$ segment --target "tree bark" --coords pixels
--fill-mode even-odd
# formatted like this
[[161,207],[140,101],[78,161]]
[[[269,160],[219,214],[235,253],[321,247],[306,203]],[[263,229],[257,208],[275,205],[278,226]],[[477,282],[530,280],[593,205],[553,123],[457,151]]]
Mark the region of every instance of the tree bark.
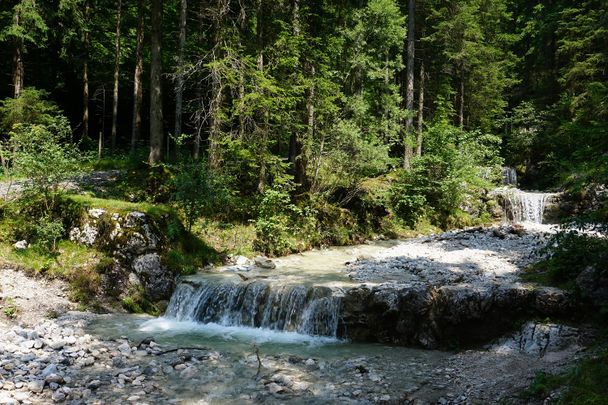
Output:
[[415,30],[415,0],[409,0],[408,7],[408,20],[407,43],[406,83],[406,106],[407,114],[405,130],[404,149],[404,156],[403,167],[407,169],[411,166],[411,160],[413,152],[410,144],[413,131],[414,76]]
[[[220,147],[222,123],[221,116],[221,110],[224,94],[223,85],[218,68],[214,66],[210,73],[211,75],[211,96],[209,116],[210,120],[209,129],[209,165],[211,169],[218,169],[221,164],[221,151]],[[215,19],[215,35],[214,48],[212,51],[212,57],[215,63],[223,53],[223,42],[224,40],[222,31],[226,10],[229,9],[229,0],[218,0]]]
[[148,161],[151,165],[159,163],[162,158],[163,134],[162,86],[161,80],[162,70],[162,61],[161,57],[162,45],[162,0],[152,0],[151,19],[151,63],[150,86],[150,151]]
[[184,52],[186,37],[187,13],[187,0],[181,0],[180,23],[179,48],[178,55],[177,77],[176,92],[175,128],[174,133],[176,137],[180,136],[182,132],[182,121],[183,99],[184,77],[183,73],[184,63]]
[[144,35],[145,25],[144,18],[145,12],[143,0],[138,0],[138,18],[136,40],[136,56],[134,76],[133,105],[133,112],[131,138],[131,152],[135,151],[137,143],[141,136],[143,95],[143,77],[144,57],[143,53],[144,49]]
[[[264,150],[259,151],[259,156],[261,156],[260,164],[260,168],[258,180],[258,187],[257,185],[258,192],[263,193],[266,187],[266,181],[267,171],[265,153],[267,153],[266,146],[268,138],[267,129],[268,114],[267,111],[261,111],[260,135],[260,144]],[[264,31],[263,33],[264,28],[263,23],[264,19],[263,8],[263,0],[257,0],[257,44],[258,48],[257,63],[257,67],[260,72],[264,73]]]
[[115,36],[115,55],[114,76],[113,99],[112,127],[111,138],[111,148],[116,149],[117,133],[118,100],[119,94],[119,84],[120,62],[120,40],[121,30],[122,8],[122,0],[118,0],[117,7],[116,27]]
[[[23,50],[23,39],[17,36],[14,41],[13,69],[12,82],[13,83],[14,97],[17,98],[21,95],[21,92],[23,88],[24,80]],[[19,27],[20,24],[20,17],[19,12],[16,12],[14,16],[14,24]]]
[[[200,149],[204,123],[203,112],[204,108],[203,93],[203,80],[201,77],[197,82],[197,99],[201,105],[195,117],[196,123],[196,134],[194,139],[193,152],[193,158],[196,160],[200,159]],[[204,32],[205,8],[206,0],[200,0],[198,15],[198,34],[199,36],[198,41],[201,48],[204,46]]]
[[461,72],[460,84],[459,101],[459,127],[462,128],[464,127],[464,72]]
[[82,117],[83,133],[83,137],[89,137],[89,70],[88,63],[90,42],[88,28],[89,30],[89,24],[90,6],[88,0],[85,4],[85,26],[83,34],[84,53],[83,72],[83,113]]
[[421,60],[420,64],[419,83],[418,113],[417,132],[416,156],[421,156],[422,154],[423,132],[424,115],[424,97],[425,75],[425,71],[424,60]]

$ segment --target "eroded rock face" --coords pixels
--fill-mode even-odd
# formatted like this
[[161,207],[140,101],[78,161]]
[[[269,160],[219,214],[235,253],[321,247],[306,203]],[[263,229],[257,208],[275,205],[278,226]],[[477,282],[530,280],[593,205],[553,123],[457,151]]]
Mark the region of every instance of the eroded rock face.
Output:
[[108,253],[114,259],[114,263],[106,267],[102,276],[102,286],[105,293],[111,296],[120,297],[130,290],[142,287],[148,299],[155,301],[168,299],[173,291],[174,285],[175,272],[161,264],[160,254],[164,247],[164,241],[162,235],[154,221],[144,213],[138,212],[130,212],[124,215],[110,213],[103,209],[96,208],[88,210],[88,215],[82,226],[70,230],[70,240],[91,247],[96,247]]
[[419,283],[401,284],[384,284],[370,288],[363,287],[347,290],[342,301],[343,307],[341,333],[356,341],[375,341],[419,346],[433,348],[456,342],[471,343],[481,343],[510,330],[515,320],[524,315],[532,312],[544,315],[564,315],[571,307],[569,297],[561,290],[546,288],[535,288],[529,285],[517,283],[505,285],[482,285],[460,284],[435,287]]
[[549,353],[553,353],[569,349],[575,350],[581,346],[581,334],[579,330],[575,328],[563,325],[551,323],[541,323],[529,321],[525,323],[520,330],[512,335],[502,339],[490,348],[497,353],[509,354],[518,352],[542,357]]
[[132,268],[141,282],[148,297],[154,301],[169,299],[174,288],[174,275],[169,269],[162,265],[160,256],[156,253],[150,253],[137,257],[132,264]]
[[354,340],[387,342],[432,348],[459,343],[482,343],[510,330],[515,322],[532,315],[557,317],[571,315],[573,308],[572,301],[566,292],[556,288],[542,287],[521,282],[518,274],[528,265],[542,258],[536,249],[545,245],[551,234],[527,230],[518,226],[503,226],[491,228],[474,228],[406,241],[380,252],[374,257],[361,257],[349,264],[346,270],[350,279],[361,282],[360,286],[346,290],[343,299],[342,323],[339,329],[342,334]]

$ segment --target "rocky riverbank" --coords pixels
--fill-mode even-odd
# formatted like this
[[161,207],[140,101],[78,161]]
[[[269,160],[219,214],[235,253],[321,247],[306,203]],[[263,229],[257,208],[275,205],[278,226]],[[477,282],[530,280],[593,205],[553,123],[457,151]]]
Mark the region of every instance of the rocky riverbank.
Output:
[[[29,277],[22,272],[5,269],[0,271],[1,304],[4,314],[0,315],[0,404],[125,404],[301,403],[408,404],[525,403],[519,396],[538,372],[557,372],[567,367],[584,352],[586,332],[557,324],[525,323],[518,332],[506,335],[483,348],[456,352],[434,351],[379,345],[337,343],[329,346],[261,345],[239,342],[220,344],[194,332],[147,332],[139,327],[144,322],[134,317],[73,312],[76,306],[67,299],[67,286],[61,282]],[[460,283],[494,282],[498,279],[513,283],[520,268],[536,258],[529,255],[534,241],[542,242],[543,237],[507,227],[443,235],[406,242],[381,251],[376,257],[361,257],[347,269],[353,279],[359,278],[373,297],[391,297],[378,292],[388,283],[410,285],[414,276],[439,289]],[[422,264],[433,269],[433,262],[442,262],[434,278],[416,270]],[[391,271],[388,262],[403,267],[387,281],[381,273]],[[479,264],[474,270],[460,265],[465,259]],[[472,314],[482,308],[465,301]],[[545,403],[553,403],[558,393],[550,393]],[[106,325],[121,325],[118,333]]]

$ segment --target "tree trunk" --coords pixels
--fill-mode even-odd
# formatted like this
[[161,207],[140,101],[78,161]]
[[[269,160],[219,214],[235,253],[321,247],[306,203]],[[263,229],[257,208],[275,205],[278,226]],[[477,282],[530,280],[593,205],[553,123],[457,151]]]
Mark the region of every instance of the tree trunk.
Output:
[[464,128],[464,72],[461,72],[460,88],[459,97],[459,124],[460,128]]
[[82,85],[83,85],[83,112],[82,119],[83,131],[82,135],[84,139],[89,137],[89,72],[88,64],[90,42],[89,35],[89,24],[90,8],[89,3],[87,0],[85,3],[85,13],[84,11],[85,26],[83,34],[83,39],[84,53]]
[[415,0],[409,0],[408,9],[407,53],[406,76],[406,108],[408,115],[406,119],[404,146],[404,156],[403,167],[407,169],[411,166],[412,149],[410,145],[412,134],[413,136],[413,125],[414,73],[415,34]]
[[131,152],[134,152],[141,135],[142,119],[143,91],[143,77],[144,57],[143,53],[144,49],[144,33],[145,27],[144,16],[145,12],[143,0],[138,0],[138,18],[136,40],[136,56],[134,78],[133,103],[133,113],[131,139]]
[[[14,97],[17,98],[20,96],[23,88],[24,80],[23,50],[24,45],[23,42],[23,38],[17,37],[14,41],[13,70],[13,74],[12,81],[13,83]],[[16,12],[14,18],[15,27],[20,25],[20,16],[18,12]]]
[[[221,109],[223,102],[223,85],[218,68],[214,66],[210,72],[211,78],[211,95],[209,115],[210,120],[209,129],[209,149],[208,153],[209,159],[209,165],[211,169],[219,169],[221,162],[221,152],[220,147],[222,122],[221,121]],[[220,58],[220,54],[223,53],[223,39],[222,26],[224,22],[224,10],[228,5],[225,3],[229,0],[218,0],[215,19],[215,35],[214,48],[212,51],[212,58],[214,63]]]
[[162,43],[162,0],[152,0],[151,19],[151,64],[150,87],[150,151],[148,160],[151,165],[159,163],[162,158],[163,134],[162,88],[161,78],[162,72],[162,61],[161,57]]
[[[261,158],[258,185],[258,192],[263,193],[266,187],[267,168],[266,165],[266,147],[268,140],[268,111],[262,110],[260,118],[262,122],[259,124],[260,128],[260,142],[258,146],[261,149],[258,154]],[[257,5],[257,44],[258,48],[257,65],[258,70],[263,74],[264,70],[264,28],[263,23],[264,19],[263,8],[263,0],[258,0]]]
[[[204,123],[205,121],[203,117],[204,113],[203,88],[203,79],[201,77],[197,82],[197,99],[201,105],[195,117],[196,125],[196,134],[194,139],[193,152],[193,158],[196,160],[200,159],[200,149]],[[201,48],[204,46],[204,30],[205,8],[206,0],[200,0],[198,16],[198,34],[199,36],[198,41]]]
[[83,132],[83,138],[89,136],[89,90],[88,67],[88,60],[86,56],[83,65],[83,114],[82,118]]
[[182,121],[183,99],[184,77],[183,73],[184,63],[184,52],[186,37],[187,13],[187,0],[181,0],[180,25],[178,60],[177,72],[176,95],[175,126],[174,133],[176,137],[180,136],[182,132]]
[[417,132],[416,156],[421,156],[422,154],[423,130],[424,116],[424,95],[425,77],[425,73],[424,60],[421,60],[420,64],[419,83],[418,113]]
[[119,93],[120,52],[121,19],[122,17],[122,0],[118,0],[117,7],[116,27],[115,36],[115,55],[114,76],[113,99],[112,127],[111,138],[111,148],[116,149],[117,129],[118,101]]

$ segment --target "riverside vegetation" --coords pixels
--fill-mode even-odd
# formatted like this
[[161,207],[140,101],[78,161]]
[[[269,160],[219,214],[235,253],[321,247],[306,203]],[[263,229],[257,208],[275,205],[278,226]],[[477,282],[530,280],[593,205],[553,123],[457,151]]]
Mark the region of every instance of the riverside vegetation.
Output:
[[[69,298],[88,311],[163,314],[179,277],[258,255],[274,257],[331,246],[359,244],[367,240],[401,239],[493,224],[503,219],[502,202],[492,191],[502,184],[504,165],[517,171],[520,187],[560,193],[556,212],[563,227],[536,251],[521,276],[524,281],[559,288],[571,295],[575,303],[566,318],[594,326],[597,331],[592,353],[564,374],[539,374],[518,400],[534,402],[559,394],[563,403],[606,404],[606,321],[608,314],[608,136],[608,8],[603,0],[558,1],[484,0],[374,0],[341,2],[161,0],[11,0],[0,3],[0,71],[9,81],[0,93],[0,267],[67,282]],[[19,319],[20,310],[13,297],[1,295],[2,317]],[[361,259],[356,271],[374,270],[377,263]],[[429,263],[426,272],[442,273]]]

